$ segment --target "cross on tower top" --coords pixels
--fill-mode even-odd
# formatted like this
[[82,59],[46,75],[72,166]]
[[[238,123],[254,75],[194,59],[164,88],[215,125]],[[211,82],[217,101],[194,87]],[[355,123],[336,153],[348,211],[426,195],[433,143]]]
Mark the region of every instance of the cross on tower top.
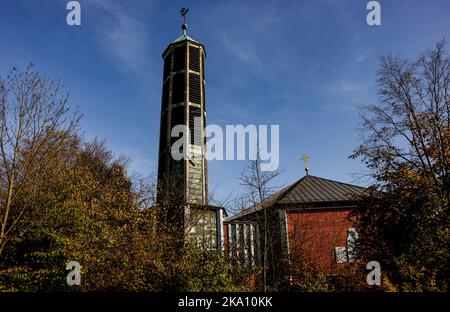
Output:
[[186,16],[189,11],[189,9],[187,8],[181,8],[180,11],[180,13],[183,18],[183,22],[182,26],[183,34],[186,35],[187,29]]
[[302,157],[299,158],[304,161],[305,171],[306,171],[306,175],[309,175],[309,172],[308,161],[310,158],[307,154],[303,154]]

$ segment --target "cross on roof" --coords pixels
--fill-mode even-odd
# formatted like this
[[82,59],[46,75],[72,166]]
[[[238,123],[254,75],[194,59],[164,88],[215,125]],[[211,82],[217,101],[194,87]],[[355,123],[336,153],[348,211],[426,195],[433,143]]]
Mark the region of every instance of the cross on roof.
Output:
[[189,11],[189,9],[187,8],[181,8],[180,11],[180,13],[183,18],[183,22],[182,27],[183,33],[185,36],[187,31],[186,16]]
[[306,171],[306,175],[310,174],[309,173],[308,161],[310,158],[307,154],[303,154],[302,157],[299,158],[304,161],[305,171]]

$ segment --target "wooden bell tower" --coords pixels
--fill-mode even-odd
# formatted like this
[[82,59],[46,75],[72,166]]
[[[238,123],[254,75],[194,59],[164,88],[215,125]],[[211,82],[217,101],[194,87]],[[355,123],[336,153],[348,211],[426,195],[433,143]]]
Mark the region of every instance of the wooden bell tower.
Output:
[[[208,235],[213,236],[211,245],[218,246],[221,241],[217,234],[221,232],[220,217],[216,211],[218,207],[208,206],[206,142],[205,73],[204,75],[206,53],[203,45],[187,35],[186,15],[188,10],[182,8],[181,13],[184,19],[182,26],[182,35],[168,45],[162,55],[164,61],[161,112],[158,173],[158,202],[175,200],[182,203],[183,211],[172,211],[174,213],[183,215],[185,232],[202,236]],[[179,160],[174,159],[171,149],[175,142],[180,141],[181,137],[178,132],[175,138],[171,136],[172,131],[176,125],[188,126],[189,135],[182,137],[183,143],[182,148],[187,149],[186,156]]]

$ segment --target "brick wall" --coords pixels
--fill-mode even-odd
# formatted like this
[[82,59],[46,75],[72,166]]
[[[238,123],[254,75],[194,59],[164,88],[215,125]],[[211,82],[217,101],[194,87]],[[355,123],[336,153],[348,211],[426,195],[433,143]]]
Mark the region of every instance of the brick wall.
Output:
[[224,223],[223,226],[223,247],[226,255],[228,254],[229,250],[229,243],[228,224]]
[[295,261],[308,261],[316,266],[323,274],[330,275],[335,275],[346,266],[343,264],[337,264],[335,257],[335,247],[347,247],[347,241],[348,229],[354,226],[353,222],[349,218],[350,210],[319,210],[321,211],[295,212],[287,212],[287,226],[289,246],[289,251],[292,264],[295,265]]

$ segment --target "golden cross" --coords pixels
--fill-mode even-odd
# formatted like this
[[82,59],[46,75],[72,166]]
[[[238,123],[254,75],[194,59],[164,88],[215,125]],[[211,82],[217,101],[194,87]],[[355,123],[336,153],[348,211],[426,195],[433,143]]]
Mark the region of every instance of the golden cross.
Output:
[[304,161],[304,163],[306,174],[307,175],[309,174],[308,161],[310,157],[306,154],[303,154],[301,158],[300,159]]

